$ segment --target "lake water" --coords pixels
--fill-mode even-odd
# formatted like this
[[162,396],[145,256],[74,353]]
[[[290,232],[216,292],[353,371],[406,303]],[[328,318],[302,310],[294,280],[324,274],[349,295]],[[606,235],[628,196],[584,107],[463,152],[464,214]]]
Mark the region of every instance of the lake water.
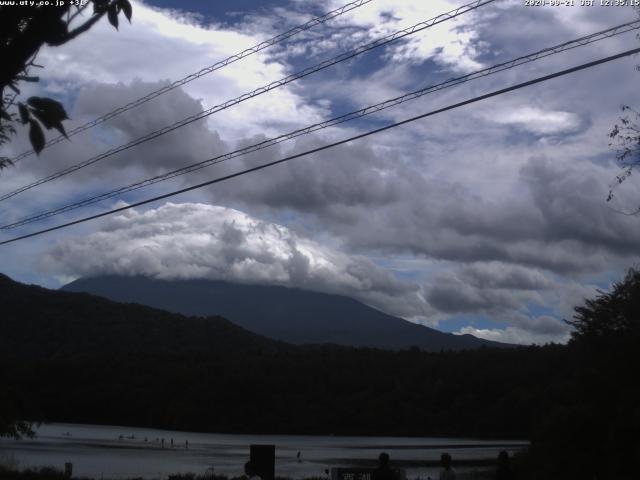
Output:
[[[167,474],[191,472],[202,475],[212,466],[216,473],[233,477],[243,473],[243,465],[249,458],[249,444],[272,444],[276,446],[276,475],[299,479],[312,476],[326,477],[325,469],[344,466],[375,466],[379,452],[386,451],[393,461],[405,468],[409,479],[430,476],[437,479],[437,468],[425,466],[424,461],[438,459],[442,452],[449,452],[455,460],[495,459],[499,451],[505,449],[512,452],[526,446],[527,442],[497,441],[451,438],[352,437],[281,435],[244,435],[197,433],[126,427],[71,424],[46,424],[37,429],[37,438],[17,440],[0,439],[0,462],[17,464],[19,468],[50,466],[62,469],[65,462],[72,462],[74,476],[118,479],[137,476],[147,478],[166,478]],[[164,449],[161,441],[164,437]]]

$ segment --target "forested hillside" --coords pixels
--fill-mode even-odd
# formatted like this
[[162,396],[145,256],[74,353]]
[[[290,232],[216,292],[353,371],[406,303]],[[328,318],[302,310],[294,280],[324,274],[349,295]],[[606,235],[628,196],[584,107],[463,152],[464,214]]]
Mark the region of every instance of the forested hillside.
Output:
[[640,275],[634,272],[611,293],[591,301],[577,311],[574,340],[568,345],[430,353],[412,349],[396,351],[331,346],[297,347],[268,340],[245,331],[220,318],[189,318],[139,306],[119,304],[85,294],[58,292],[16,283],[5,277],[0,280],[3,314],[0,324],[0,380],[5,387],[0,398],[3,426],[10,418],[131,425],[215,432],[510,437],[532,439],[531,453],[519,460],[527,472],[537,472],[538,478],[593,478],[630,478],[640,462],[640,409],[638,317],[640,301]]
[[221,318],[187,317],[137,305],[120,304],[86,294],[54,291],[20,284],[3,277],[0,290],[6,314],[0,323],[0,345],[8,383],[22,392],[25,403],[24,414],[36,419],[142,425],[191,430],[242,432],[425,435],[442,434],[527,437],[531,429],[536,399],[552,402],[548,385],[557,383],[547,372],[560,379],[566,378],[568,365],[563,347],[482,350],[433,354],[414,349],[397,352],[332,346],[298,347],[272,341],[241,329]]

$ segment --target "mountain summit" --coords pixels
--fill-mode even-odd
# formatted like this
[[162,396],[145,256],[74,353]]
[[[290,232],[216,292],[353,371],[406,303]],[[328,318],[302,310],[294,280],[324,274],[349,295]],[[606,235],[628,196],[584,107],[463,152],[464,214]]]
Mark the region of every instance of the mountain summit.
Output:
[[211,280],[160,280],[137,276],[102,276],[80,279],[66,285],[61,289],[70,292],[85,292],[104,297],[118,302],[137,303],[176,313],[199,316],[219,315],[248,330],[271,338],[295,344],[330,344],[388,349],[401,349],[416,347],[428,351],[471,349],[483,346],[507,346],[500,343],[483,340],[470,335],[456,335],[442,332],[389,315],[347,297],[278,286],[245,285]]

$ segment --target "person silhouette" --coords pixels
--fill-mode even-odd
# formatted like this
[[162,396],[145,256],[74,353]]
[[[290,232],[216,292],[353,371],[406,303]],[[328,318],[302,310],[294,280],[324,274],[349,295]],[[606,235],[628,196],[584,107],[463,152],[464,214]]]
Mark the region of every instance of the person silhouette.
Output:
[[385,452],[381,452],[378,458],[378,466],[373,473],[373,480],[397,480],[398,478],[397,472],[390,468],[390,456]]
[[440,471],[439,480],[456,480],[456,474],[454,469],[452,468],[451,463],[452,459],[450,454],[444,452],[441,456],[441,462],[442,468]]
[[513,474],[510,465],[510,459],[507,451],[503,450],[499,452],[498,461],[496,471],[496,480],[513,480]]

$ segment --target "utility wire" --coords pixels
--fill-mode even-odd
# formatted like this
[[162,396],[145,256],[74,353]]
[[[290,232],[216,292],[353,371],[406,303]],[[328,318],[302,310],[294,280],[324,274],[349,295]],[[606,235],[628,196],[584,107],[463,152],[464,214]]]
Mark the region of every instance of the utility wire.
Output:
[[1,226],[0,230],[8,230],[87,206],[179,176],[184,175],[241,156],[261,150],[288,140],[384,110],[421,97],[425,95],[506,70],[575,48],[605,39],[634,30],[640,29],[640,19],[585,36],[492,66],[460,77],[452,78],[440,83],[422,88],[416,91],[400,96],[315,124],[224,154],[143,180],[47,211],[32,215]]
[[478,0],[430,19],[358,47],[294,74],[288,76],[206,110],[169,125],[123,145],[111,149],[105,152],[12,191],[0,196],[0,201],[6,200],[23,192],[86,167],[115,154],[151,140],[247,100],[339,63],[350,59],[367,51],[380,47],[471,11],[488,4],[495,2],[497,0]]
[[[72,136],[94,127],[118,115],[143,104],[163,94],[242,59],[286,40],[298,34],[368,3],[373,0],[356,0],[329,12],[264,41],[254,46],[233,55],[210,66],[204,68],[199,71],[186,76],[146,95],[67,132],[67,138]],[[35,153],[34,149],[30,149],[10,160],[15,163]],[[46,142],[45,147],[56,144],[66,139],[63,134]]]
[[0,246],[89,221],[140,206],[181,194],[257,171],[295,159],[325,150],[382,132],[405,124],[487,99],[493,97],[556,78],[635,54],[640,52],[640,48],[635,48],[624,52],[540,77],[463,101],[391,124],[326,145],[309,150],[274,161],[217,178],[175,191],[143,200],[135,203],[90,216],[24,235],[1,241]]

